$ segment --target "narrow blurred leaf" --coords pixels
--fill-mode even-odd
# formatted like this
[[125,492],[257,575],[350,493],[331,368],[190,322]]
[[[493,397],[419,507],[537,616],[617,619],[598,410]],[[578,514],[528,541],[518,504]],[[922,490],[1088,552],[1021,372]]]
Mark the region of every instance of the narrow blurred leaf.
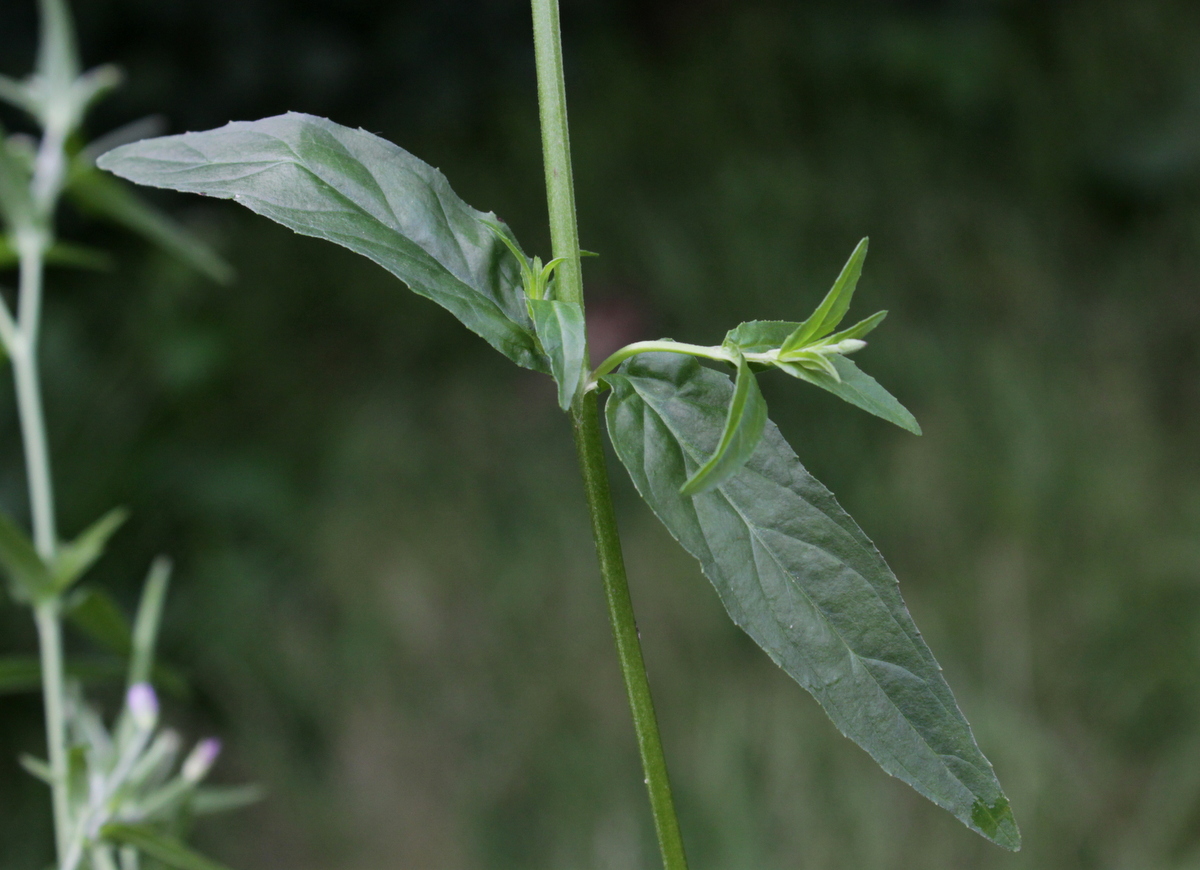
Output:
[[605,409],[612,442],[639,492],[679,542],[698,559],[730,615],[787,673],[815,696],[841,731],[868,751],[887,772],[902,779],[972,828],[1006,848],[1017,849],[1021,840],[1004,794],[901,598],[896,579],[874,546],[828,491],[805,470],[774,424],[768,423],[761,442],[744,468],[716,489],[688,499],[678,489],[718,441],[734,387],[725,375],[699,365],[694,359],[671,354],[643,354],[606,379],[614,389]]
[[[17,694],[42,691],[40,658],[32,655],[12,655],[0,657],[0,695]],[[84,683],[102,682],[120,676],[123,671],[122,662],[115,660],[104,660],[82,661],[73,659],[65,663],[65,671],[69,677]]]
[[153,858],[177,870],[227,870],[224,866],[213,861],[193,851],[177,840],[146,825],[110,824],[101,827],[100,838],[115,844],[135,847],[149,857]]
[[228,284],[233,278],[233,268],[206,244],[162,211],[144,202],[124,184],[90,167],[84,165],[72,170],[65,193],[83,212],[111,221],[139,235],[218,283]]
[[819,340],[834,331],[846,314],[852,299],[868,249],[868,239],[864,238],[858,244],[829,292],[813,314],[790,335],[782,346],[781,351],[797,350],[814,341]]
[[53,582],[56,591],[60,592],[68,588],[80,578],[102,555],[109,539],[128,517],[128,512],[121,508],[115,508],[107,513],[84,531],[73,541],[61,545],[51,567]]
[[132,635],[127,621],[120,609],[106,592],[97,588],[79,589],[67,598],[64,610],[66,619],[74,626],[103,648],[124,657],[128,657],[132,649]]
[[582,307],[575,303],[543,299],[530,299],[529,304],[538,337],[546,354],[549,358],[552,373],[558,385],[558,401],[563,410],[569,409],[585,375],[586,331]]
[[[44,257],[46,264],[95,271],[110,271],[114,265],[114,261],[111,255],[104,251],[84,246],[63,242],[55,242],[45,253]],[[4,251],[0,249],[0,258],[4,256]],[[17,253],[13,251],[14,258]]]
[[41,689],[41,668],[40,661],[37,656],[12,655],[0,657],[0,695],[22,693]]
[[0,100],[12,106],[23,110],[31,114],[35,114],[37,105],[35,100],[25,83],[13,79],[7,76],[0,75]]
[[166,117],[160,114],[146,116],[118,127],[88,142],[76,157],[76,161],[83,166],[92,167],[99,156],[119,146],[163,135],[167,128]]
[[68,8],[64,0],[40,0],[41,19],[40,26],[41,38],[35,66],[40,86],[45,89],[42,95],[43,101],[63,98],[79,75],[80,69],[72,19]]
[[743,357],[739,356],[735,387],[729,403],[719,441],[711,457],[687,479],[680,489],[682,496],[693,496],[709,491],[723,483],[739,471],[753,453],[763,433],[767,420],[767,407],[759,389],[756,377]]
[[31,178],[28,168],[20,157],[19,152],[12,147],[2,126],[0,126],[0,217],[12,233],[33,226],[35,222],[35,212],[30,190]]
[[[131,659],[133,647],[133,636],[127,620],[117,605],[107,593],[98,588],[87,588],[74,591],[65,599],[64,616],[74,627],[102,648],[119,656],[125,661]],[[157,662],[152,666],[151,683],[178,698],[186,698],[191,694],[188,682],[177,669]],[[129,665],[117,665],[117,675],[127,674]]]
[[49,785],[53,786],[54,780],[53,772],[48,763],[44,761],[26,753],[22,753],[18,758],[20,764],[26,771],[38,779]]
[[105,64],[87,71],[73,81],[71,97],[75,105],[80,118],[91,104],[118,86],[123,81],[123,74],[117,66],[110,64]]
[[208,786],[197,788],[189,799],[188,807],[194,815],[205,815],[237,810],[261,801],[265,796],[265,791],[260,785],[251,784],[238,786]]
[[450,310],[458,319],[519,365],[548,373],[549,363],[537,348],[517,267],[488,225],[498,222],[493,214],[478,212],[457,197],[441,173],[397,146],[362,130],[353,130],[313,116],[291,113],[253,122],[238,122],[213,130],[154,139],[123,146],[99,158],[97,166],[138,183],[232,199],[304,235],[327,239],[364,255],[390,271],[417,292]]
[[840,381],[827,373],[788,363],[777,363],[778,367],[793,376],[805,380],[830,392],[855,406],[895,424],[917,435],[921,435],[921,428],[913,415],[873,378],[860,370],[854,362],[840,355],[831,355],[830,360],[840,377]]
[[129,685],[150,680],[154,663],[154,650],[172,567],[171,561],[162,555],[153,561],[144,585],[135,622],[133,634],[133,645],[128,678]]
[[722,346],[731,349],[737,349],[744,353],[763,353],[780,347],[801,324],[793,322],[779,321],[750,321],[741,324],[727,333]]
[[54,585],[50,572],[25,533],[0,513],[0,565],[10,581],[10,591],[14,598],[26,603],[34,603],[54,593]]

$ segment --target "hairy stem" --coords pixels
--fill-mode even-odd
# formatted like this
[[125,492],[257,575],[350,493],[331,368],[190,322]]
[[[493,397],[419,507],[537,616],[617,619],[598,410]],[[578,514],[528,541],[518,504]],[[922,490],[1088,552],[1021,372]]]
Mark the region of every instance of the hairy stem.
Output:
[[[623,680],[627,691],[661,853],[665,870],[686,870],[687,866],[626,576],[614,508],[611,497],[595,396],[581,392],[575,399],[571,411],[576,446]],[[565,259],[559,268],[558,299],[584,305],[567,120],[558,6],[557,0],[532,0],[540,113],[553,255]]]

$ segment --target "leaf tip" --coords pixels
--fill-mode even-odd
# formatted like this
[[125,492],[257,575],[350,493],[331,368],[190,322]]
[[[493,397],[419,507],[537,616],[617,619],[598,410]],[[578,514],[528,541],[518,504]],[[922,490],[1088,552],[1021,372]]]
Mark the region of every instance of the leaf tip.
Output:
[[978,831],[998,845],[1013,852],[1019,851],[1021,847],[1021,836],[1007,798],[1002,795],[990,805],[984,804],[982,800],[976,800],[972,808],[971,823]]

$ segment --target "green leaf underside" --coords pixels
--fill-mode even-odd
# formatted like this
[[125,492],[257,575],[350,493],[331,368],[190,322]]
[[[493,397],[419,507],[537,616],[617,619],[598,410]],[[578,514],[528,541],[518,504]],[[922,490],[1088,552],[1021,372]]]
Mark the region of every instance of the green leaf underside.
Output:
[[864,238],[857,245],[829,292],[813,314],[784,342],[781,349],[785,351],[796,349],[828,335],[838,326],[848,310],[862,270],[868,247],[868,239]]
[[224,866],[193,851],[177,840],[146,825],[118,824],[108,824],[101,828],[100,833],[101,838],[115,844],[132,846],[148,856],[178,870],[227,870]]
[[917,435],[921,435],[921,428],[913,415],[872,377],[859,369],[855,363],[843,356],[834,354],[828,358],[840,376],[840,381],[826,373],[797,365],[779,363],[779,367],[791,375],[809,382],[864,410]]
[[536,331],[543,348],[549,359],[552,373],[558,385],[558,402],[563,410],[569,410],[584,374],[584,360],[586,352],[586,335],[584,314],[581,305],[556,300],[530,299],[528,303],[533,315]]
[[737,473],[754,452],[767,423],[767,407],[759,389],[756,377],[743,356],[739,355],[734,393],[729,403],[720,438],[713,454],[681,487],[681,494],[691,496],[706,492],[718,486]]
[[933,657],[903,604],[896,579],[872,543],[821,484],[807,473],[774,424],[768,422],[760,444],[743,469],[714,490],[688,499],[678,488],[718,443],[733,386],[725,375],[699,365],[693,358],[670,354],[642,354],[605,379],[614,389],[605,409],[611,438],[637,489],[676,538],[700,562],[734,622],[744,629],[781,667],[816,697],[841,731],[869,752],[886,771],[900,778],[971,827],[1008,849],[1019,848],[1020,836],[990,764],[981,753]]
[[525,308],[519,269],[507,249],[487,225],[499,221],[493,214],[476,211],[456,196],[441,173],[399,147],[362,130],[354,130],[314,116],[292,113],[252,122],[235,122],[214,130],[146,140],[114,149],[97,160],[98,166],[137,183],[231,199],[302,234],[333,241],[372,259],[424,296],[450,310],[458,319],[519,365],[549,373],[549,363],[539,351]]

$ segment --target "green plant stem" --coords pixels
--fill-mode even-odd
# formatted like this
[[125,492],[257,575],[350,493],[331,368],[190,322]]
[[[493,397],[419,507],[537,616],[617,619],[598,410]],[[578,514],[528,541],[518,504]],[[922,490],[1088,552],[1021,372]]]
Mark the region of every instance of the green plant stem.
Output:
[[[604,360],[594,371],[589,380],[590,388],[597,380],[613,370],[623,361],[637,354],[651,352],[668,352],[685,354],[725,362],[736,362],[735,357],[720,346],[703,346],[666,340],[642,341],[624,346]],[[765,354],[745,354],[748,359],[766,356]]]
[[570,152],[558,2],[554,0],[532,0],[534,36],[542,141],[553,256],[564,260],[558,268],[557,286],[558,300],[584,305],[582,279]]
[[[37,224],[17,232],[19,263],[18,314],[9,344],[27,475],[34,544],[39,555],[47,562],[53,558],[58,544],[53,489],[40,385],[37,353],[41,314],[45,254],[49,241],[54,202],[60,188],[65,137],[45,135],[41,145],[32,185],[39,213]],[[35,620],[39,637],[48,758],[52,775],[52,801],[57,855],[61,862],[67,853],[70,821],[68,770],[64,708],[64,669],[59,600],[53,599],[36,605]]]
[[[687,865],[630,595],[609,484],[595,396],[579,392],[571,408],[574,435],[620,667],[630,703],[636,735],[661,853],[665,870],[686,870]],[[584,305],[570,154],[558,5],[557,0],[532,0],[538,90],[553,257],[563,258],[558,277],[558,299]]]
[[66,856],[69,824],[68,777],[65,732],[63,663],[59,605],[56,600],[40,604],[35,609],[35,619],[38,631],[43,681],[43,690],[49,761],[53,779],[52,798],[57,853],[61,861]]
[[610,491],[602,439],[599,426],[597,396],[589,394],[578,401],[573,416],[575,439],[611,623],[622,673],[633,717],[636,735],[664,867],[668,870],[686,870],[687,864],[671,791],[668,774],[625,570],[616,518]]
[[53,491],[42,404],[37,354],[42,289],[44,244],[40,236],[32,236],[20,243],[19,315],[14,345],[10,349],[26,465],[34,543],[40,555],[45,559],[53,557],[56,544],[56,526]]

